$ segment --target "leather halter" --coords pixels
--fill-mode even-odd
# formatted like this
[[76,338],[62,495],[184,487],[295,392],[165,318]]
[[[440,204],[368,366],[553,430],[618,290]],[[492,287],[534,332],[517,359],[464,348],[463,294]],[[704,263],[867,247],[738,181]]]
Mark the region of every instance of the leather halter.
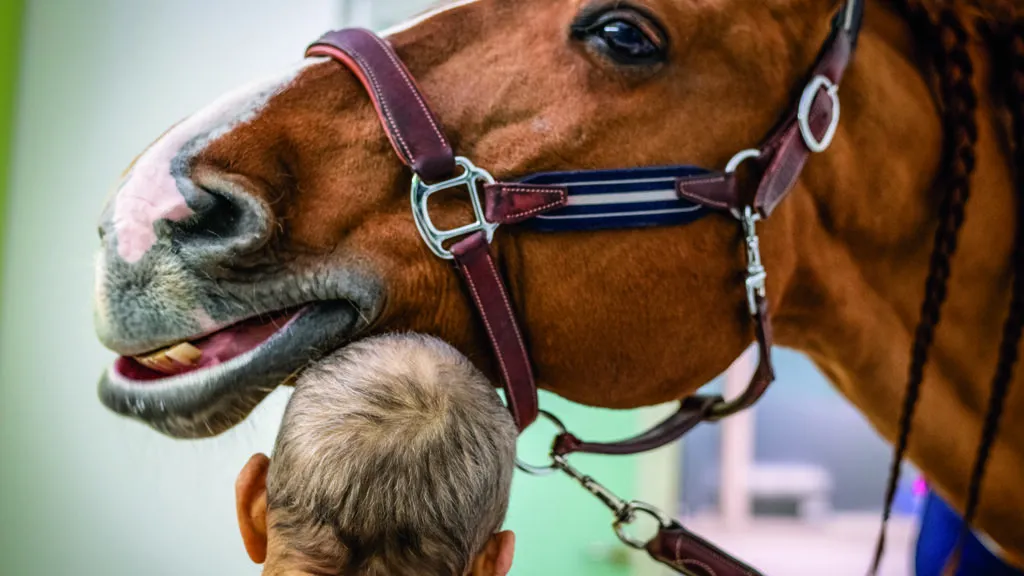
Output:
[[[499,225],[517,224],[569,204],[568,186],[499,182],[464,158],[457,158],[443,130],[409,71],[387,42],[368,30],[348,29],[328,33],[307,49],[307,55],[333,58],[354,73],[369,94],[395,152],[413,174],[412,199],[417,226],[431,250],[440,257],[453,260],[466,283],[470,297],[479,314],[497,360],[509,407],[521,432],[538,418],[537,389],[528,352],[505,284],[490,253],[489,244]],[[679,199],[734,215],[742,224],[747,250],[747,299],[759,350],[759,364],[747,389],[740,397],[729,402],[718,396],[697,395],[683,400],[677,412],[644,434],[615,443],[584,442],[566,431],[559,435],[552,450],[557,463],[570,453],[633,454],[654,449],[676,440],[703,421],[715,421],[750,407],[763,395],[775,377],[771,359],[772,331],[756,224],[767,217],[792,190],[811,154],[827,150],[835,134],[840,115],[838,88],[852,56],[862,19],[862,0],[846,0],[798,101],[759,147],[738,153],[724,170],[677,178],[675,188]],[[702,576],[754,575],[759,573],[670,521],[663,521],[659,535],[646,546],[653,558],[684,573]],[[430,195],[455,188],[466,188],[476,215],[476,222],[453,230],[438,230],[430,219],[426,204]],[[737,182],[736,171],[746,161],[755,162],[758,175],[754,192],[747,195]],[[484,199],[482,204],[475,189],[482,184]]]

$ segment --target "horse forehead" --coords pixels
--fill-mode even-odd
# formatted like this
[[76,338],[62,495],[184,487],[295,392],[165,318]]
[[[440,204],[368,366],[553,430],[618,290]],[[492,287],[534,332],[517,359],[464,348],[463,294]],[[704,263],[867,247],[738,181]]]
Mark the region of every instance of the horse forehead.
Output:
[[389,37],[404,32],[425,22],[437,16],[454,11],[464,6],[480,3],[483,0],[453,0],[444,3],[415,17],[408,19],[393,26],[381,32],[380,35],[384,37]]
[[275,95],[287,89],[301,72],[315,60],[308,60],[267,78],[249,84],[228,93],[171,128],[159,138],[132,163],[123,179],[113,201],[112,225],[118,241],[118,255],[129,264],[139,261],[157,241],[154,223],[161,220],[180,221],[193,215],[179,186],[179,180],[187,179],[191,160],[213,142],[229,135],[231,131],[257,117]]

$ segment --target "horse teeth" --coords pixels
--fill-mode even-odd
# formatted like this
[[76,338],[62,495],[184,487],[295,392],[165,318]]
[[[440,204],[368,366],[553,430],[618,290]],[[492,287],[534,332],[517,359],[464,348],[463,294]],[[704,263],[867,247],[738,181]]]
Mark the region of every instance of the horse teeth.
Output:
[[165,351],[161,351],[142,357],[136,358],[141,364],[151,369],[162,372],[169,372],[174,370],[175,366],[174,362],[166,356]]
[[188,343],[182,343],[164,352],[167,357],[182,366],[193,367],[197,365],[203,354],[201,350],[194,346]]
[[142,365],[150,369],[166,373],[172,373],[183,367],[196,367],[202,355],[202,351],[190,343],[182,343],[144,356],[139,356],[135,358]]

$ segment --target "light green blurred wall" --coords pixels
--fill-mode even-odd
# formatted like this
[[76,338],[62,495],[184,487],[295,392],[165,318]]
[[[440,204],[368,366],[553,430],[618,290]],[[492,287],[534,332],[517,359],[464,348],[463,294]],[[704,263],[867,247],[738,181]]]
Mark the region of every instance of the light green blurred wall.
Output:
[[[5,208],[8,183],[8,168],[10,161],[10,144],[13,138],[13,127],[14,109],[17,81],[18,61],[22,16],[22,0],[0,0],[0,255],[2,255],[4,234]],[[2,276],[2,258],[0,258],[0,276]]]

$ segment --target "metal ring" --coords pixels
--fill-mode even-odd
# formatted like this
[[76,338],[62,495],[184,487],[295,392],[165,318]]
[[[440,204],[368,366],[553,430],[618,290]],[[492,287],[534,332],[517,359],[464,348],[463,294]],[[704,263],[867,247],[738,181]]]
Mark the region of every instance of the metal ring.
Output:
[[750,148],[742,151],[736,154],[728,163],[725,169],[725,174],[734,174],[742,163],[748,160],[759,158],[761,155],[761,150]]
[[[541,466],[537,466],[527,463],[519,458],[516,458],[516,467],[523,472],[533,476],[541,477],[550,475],[560,469],[559,461],[553,455],[549,455],[551,463]],[[558,435],[567,433],[567,429],[560,419],[549,412],[541,410],[537,413],[552,423],[558,430]]]
[[[838,86],[830,79],[822,74],[813,78],[803,92],[799,106],[797,119],[801,133],[806,145],[812,152],[819,153],[823,152],[829,148],[837,132],[841,112],[840,101],[838,95]],[[833,107],[832,116],[828,127],[822,138],[818,139],[810,125],[810,117],[811,109],[818,95],[819,91],[824,88],[832,101]]]
[[665,515],[663,511],[652,505],[638,501],[633,501],[628,504],[623,516],[616,520],[613,525],[616,535],[625,545],[638,550],[642,550],[646,548],[647,542],[639,540],[628,535],[625,531],[625,527],[633,523],[636,518],[636,512],[642,512],[657,520],[660,528],[668,528],[672,526],[673,521]]

